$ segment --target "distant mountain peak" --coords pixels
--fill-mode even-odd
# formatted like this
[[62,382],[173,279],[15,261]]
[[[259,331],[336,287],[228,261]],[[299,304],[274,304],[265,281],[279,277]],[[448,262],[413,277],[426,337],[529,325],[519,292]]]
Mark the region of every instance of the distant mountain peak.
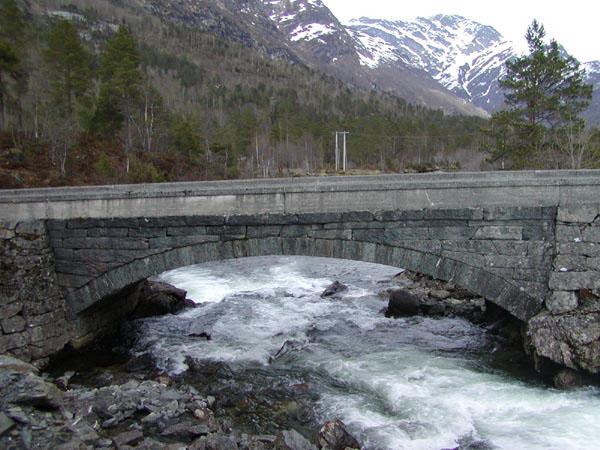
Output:
[[489,111],[496,109],[503,101],[497,86],[490,88],[502,73],[506,61],[514,56],[515,52],[510,42],[506,41],[496,29],[458,15],[439,14],[429,17],[419,17],[413,20],[383,20],[364,18],[351,21],[349,28],[353,34],[371,52],[371,58],[366,58],[365,63],[374,67],[402,62],[408,65],[425,71],[447,88],[462,98]]

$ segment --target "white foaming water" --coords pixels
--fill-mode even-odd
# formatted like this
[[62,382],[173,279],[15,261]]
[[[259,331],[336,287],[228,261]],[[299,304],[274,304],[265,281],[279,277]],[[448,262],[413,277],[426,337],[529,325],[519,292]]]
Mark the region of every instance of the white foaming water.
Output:
[[291,295],[300,296],[330,283],[327,279],[309,278],[305,277],[294,271],[293,262],[290,262],[290,267],[270,266],[259,265],[249,273],[247,260],[230,260],[232,261],[219,262],[208,265],[199,265],[180,268],[161,274],[159,278],[163,281],[176,286],[187,291],[188,297],[198,303],[205,303],[218,302],[233,294],[244,292],[267,293],[274,293],[273,289],[285,289],[289,287]]
[[[188,291],[188,295],[202,305],[181,315],[145,320],[140,328],[140,351],[150,351],[166,370],[177,373],[187,369],[186,358],[227,362],[234,367],[251,368],[257,366],[287,373],[310,374],[306,381],[319,398],[315,406],[321,419],[340,417],[369,449],[401,449],[438,450],[446,448],[511,449],[600,449],[600,393],[594,388],[560,392],[529,381],[517,379],[490,364],[492,343],[484,330],[461,319],[416,318],[395,320],[385,318],[380,311],[386,304],[374,295],[389,284],[377,281],[391,278],[399,269],[371,264],[316,258],[266,257],[213,263],[179,269],[162,275],[161,279]],[[350,289],[340,299],[320,299],[320,292],[335,279],[348,284]],[[212,334],[209,342],[188,336],[202,332]],[[283,356],[272,359],[287,341],[289,349]]]

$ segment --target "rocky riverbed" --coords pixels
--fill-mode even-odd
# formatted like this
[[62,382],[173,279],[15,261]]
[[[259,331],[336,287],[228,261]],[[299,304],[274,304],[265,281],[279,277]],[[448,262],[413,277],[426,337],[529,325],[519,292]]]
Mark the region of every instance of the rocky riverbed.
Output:
[[129,380],[110,380],[115,383],[97,388],[69,383],[73,372],[54,379],[39,374],[35,367],[9,356],[0,356],[0,385],[2,392],[0,403],[0,447],[6,449],[125,449],[129,448],[148,449],[230,450],[235,449],[261,450],[265,449],[290,450],[306,450],[320,448],[336,449],[359,448],[360,444],[349,433],[342,422],[334,420],[326,423],[316,433],[316,440],[314,444],[294,430],[283,430],[275,435],[256,435],[244,433],[234,428],[229,420],[215,417],[214,408],[217,399],[211,396],[203,396],[191,385],[175,381],[164,375],[144,380],[137,374]]
[[[500,313],[482,299],[451,284],[434,281],[420,274],[312,259],[298,263],[286,258],[218,264],[195,272],[184,269],[161,278],[179,288],[146,282],[131,294],[138,307],[119,334],[53,365],[43,374],[30,365],[6,356],[0,359],[0,448],[287,449],[434,449],[550,448],[562,434],[573,448],[583,448],[600,436],[600,428],[589,422],[600,408],[594,387],[557,396],[533,370],[522,348],[521,325]],[[572,386],[574,377],[561,374],[561,383]],[[199,303],[192,310],[185,291]],[[576,430],[586,425],[586,437]],[[539,427],[539,435],[524,431]],[[330,271],[336,278],[324,277]]]

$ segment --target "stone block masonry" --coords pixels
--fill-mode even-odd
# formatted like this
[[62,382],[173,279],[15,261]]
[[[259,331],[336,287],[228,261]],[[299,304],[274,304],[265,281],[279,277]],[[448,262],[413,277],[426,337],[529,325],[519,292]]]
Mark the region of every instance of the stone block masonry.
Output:
[[499,303],[517,317],[526,320],[538,312],[547,293],[548,275],[552,267],[555,208],[551,207],[473,208],[378,211],[355,211],[339,213],[262,214],[222,216],[135,217],[124,219],[96,219],[48,220],[49,238],[56,258],[55,265],[59,284],[63,287],[72,310],[77,313],[87,310],[100,300],[141,279],[175,267],[209,260],[266,254],[293,254],[349,258],[383,263],[408,268],[458,282]]
[[58,283],[55,271],[54,257],[44,220],[29,222],[0,222],[0,354],[9,353],[25,360],[43,364],[49,356],[62,349],[72,337],[72,323],[67,316],[67,308],[62,287]]
[[577,205],[577,203],[559,207],[557,215],[555,241],[555,256],[549,277],[549,293],[546,298],[545,310],[529,322],[529,335],[536,353],[573,369],[581,369],[594,373],[600,373],[600,206],[596,204]]

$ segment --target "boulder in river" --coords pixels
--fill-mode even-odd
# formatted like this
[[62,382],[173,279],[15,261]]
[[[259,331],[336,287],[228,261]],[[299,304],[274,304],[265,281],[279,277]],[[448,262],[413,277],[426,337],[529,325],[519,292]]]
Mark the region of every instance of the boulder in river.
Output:
[[190,302],[186,299],[187,292],[171,285],[163,282],[145,280],[139,284],[130,297],[130,301],[136,302],[136,306],[130,318],[136,319],[169,314],[175,314],[187,307],[192,306]]
[[335,450],[359,449],[362,447],[359,443],[350,433],[347,429],[345,424],[338,419],[327,422],[320,428],[317,439],[318,447],[322,449]]
[[393,318],[412,316],[419,314],[420,306],[420,301],[418,297],[406,290],[401,289],[391,290],[389,297],[388,307],[385,313],[386,317],[395,317]]
[[308,341],[294,340],[286,340],[282,346],[274,355],[269,358],[269,364],[276,360],[294,351],[302,350],[304,348],[308,345]]
[[338,281],[335,281],[325,289],[321,295],[321,298],[332,297],[334,297],[343,292],[347,291],[348,287]]
[[318,449],[299,433],[293,430],[287,430],[279,432],[273,444],[275,450],[316,450]]
[[553,378],[554,386],[558,389],[566,390],[581,387],[585,384],[581,373],[570,369],[561,369]]
[[583,370],[593,374],[600,374],[600,326],[600,312],[576,311],[559,315],[553,315],[545,311],[529,320],[527,333],[529,337],[537,355],[547,358],[554,362],[575,370]]

